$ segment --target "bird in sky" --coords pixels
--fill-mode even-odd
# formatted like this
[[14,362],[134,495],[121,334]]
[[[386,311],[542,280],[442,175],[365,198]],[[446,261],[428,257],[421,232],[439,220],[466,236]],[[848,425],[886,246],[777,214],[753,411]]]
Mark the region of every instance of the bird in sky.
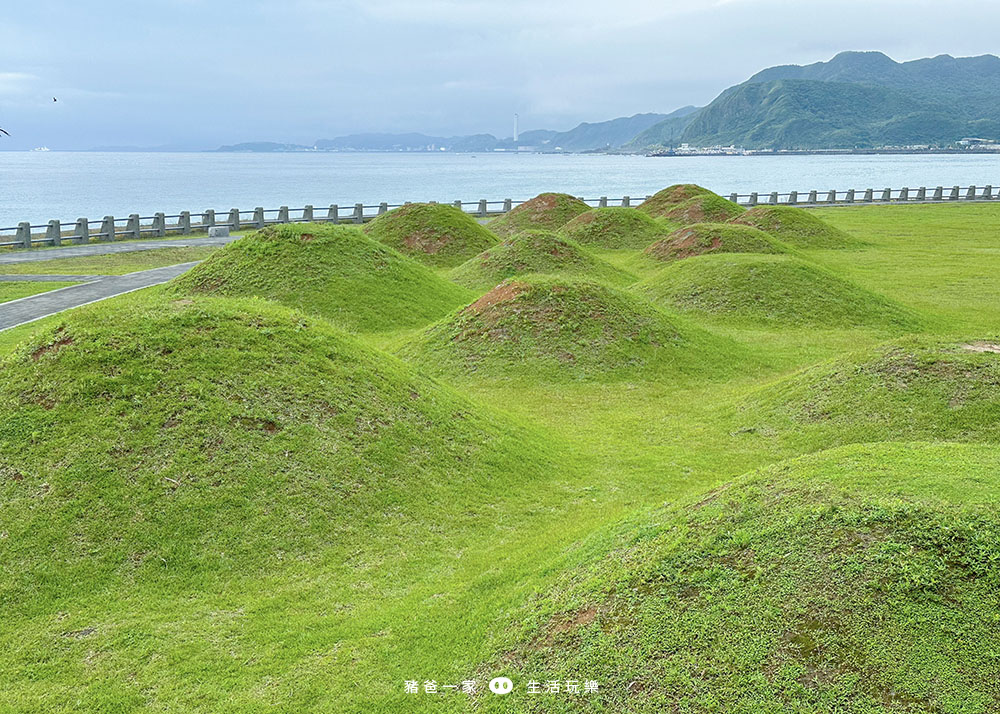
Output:
[[0,129],[0,134],[2,134],[6,136],[10,136],[9,132],[1,128]]
[[53,102],[57,102],[58,101],[56,97],[53,97]]

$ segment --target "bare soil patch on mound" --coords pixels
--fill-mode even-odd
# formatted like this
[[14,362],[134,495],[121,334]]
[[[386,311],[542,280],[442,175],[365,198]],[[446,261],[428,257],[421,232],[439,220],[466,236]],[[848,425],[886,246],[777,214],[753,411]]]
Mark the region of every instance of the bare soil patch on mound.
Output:
[[557,230],[577,216],[590,210],[589,206],[579,199],[565,193],[543,193],[515,207],[509,212],[495,219],[488,224],[489,229],[501,237],[507,237],[524,230],[532,229]]

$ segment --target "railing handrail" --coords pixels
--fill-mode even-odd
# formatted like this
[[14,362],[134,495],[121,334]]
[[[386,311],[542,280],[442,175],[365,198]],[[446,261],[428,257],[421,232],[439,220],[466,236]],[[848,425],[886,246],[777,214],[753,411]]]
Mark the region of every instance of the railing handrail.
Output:
[[[64,239],[71,243],[86,243],[93,239],[105,241],[139,239],[149,236],[162,237],[170,233],[189,234],[215,227],[226,227],[232,230],[254,229],[273,224],[303,222],[365,223],[388,211],[411,203],[395,204],[383,202],[376,204],[330,205],[307,204],[300,208],[268,208],[186,211],[175,214],[156,213],[144,216],[133,213],[126,217],[105,216],[94,220],[83,217],[70,221],[52,220],[44,224],[21,223],[16,226],[0,228],[0,247],[30,248],[39,245],[61,245]],[[723,195],[742,206],[775,205],[806,207],[901,203],[931,203],[955,201],[1000,201],[1000,191],[995,191],[993,185],[939,186],[914,188],[814,189],[804,191],[732,193]],[[435,202],[456,207],[478,218],[502,215],[528,199],[507,199]],[[635,207],[651,196],[624,196],[620,198],[581,198],[586,204],[598,207]],[[465,211],[465,206],[473,206],[475,210]],[[91,231],[91,226],[100,226],[99,230]],[[499,211],[489,208],[500,205]]]

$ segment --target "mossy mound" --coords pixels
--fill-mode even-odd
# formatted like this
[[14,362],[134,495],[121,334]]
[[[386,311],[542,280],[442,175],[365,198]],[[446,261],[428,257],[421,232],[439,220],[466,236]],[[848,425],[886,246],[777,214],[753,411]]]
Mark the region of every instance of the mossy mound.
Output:
[[720,223],[729,221],[745,213],[746,209],[722,197],[712,194],[696,197],[668,208],[661,214],[662,218],[682,224],[711,223]]
[[699,312],[733,321],[764,325],[844,327],[849,326],[877,326],[908,329],[920,324],[917,318],[901,305],[800,259],[785,255],[739,254],[731,253],[701,256],[675,262],[635,286],[636,291],[658,304],[681,310]]
[[[200,674],[226,689],[232,680],[214,669],[211,644],[232,635],[232,617],[218,617],[220,608],[251,609],[261,592],[301,586],[301,580],[321,579],[335,604],[367,567],[382,567],[385,546],[396,550],[408,538],[429,542],[442,534],[442,509],[469,523],[486,517],[498,495],[496,474],[529,485],[553,468],[542,440],[329,325],[268,301],[197,297],[172,299],[158,290],[68,312],[58,325],[40,331],[0,362],[0,496],[2,500],[3,614],[5,641],[18,644],[21,654],[7,659],[6,676],[37,674],[37,656],[74,671],[89,648],[113,644],[114,658],[74,685],[74,699],[94,694],[85,685],[94,677],[116,682],[122,665],[142,681],[160,681],[161,664],[147,659],[149,639],[120,635],[124,623],[152,623],[169,613],[169,627],[156,635],[158,653],[198,660]],[[296,622],[324,626],[327,613],[295,613]],[[250,652],[270,641],[266,632],[248,633]]]
[[808,439],[816,430],[827,434],[823,441],[838,444],[866,441],[913,439],[1000,441],[1000,339],[947,342],[932,338],[914,337],[883,345],[801,371],[757,392],[744,404],[742,417],[755,432],[787,435]]
[[638,210],[652,216],[662,216],[680,204],[695,198],[707,196],[718,196],[714,192],[695,184],[676,184],[657,192],[638,206]]
[[562,227],[560,232],[583,245],[607,249],[636,249],[645,247],[667,235],[672,227],[634,209],[617,207],[591,209],[577,216]]
[[565,281],[544,277],[531,277],[505,281],[470,305],[425,330],[419,339],[403,348],[400,353],[428,371],[449,374],[483,374],[507,378],[529,375],[534,379],[570,379],[601,378],[663,367],[666,362],[679,369],[689,365],[699,370],[712,363],[710,346],[719,350],[711,337],[695,328],[679,326],[671,317],[645,302],[613,288],[591,281]]
[[[545,673],[569,673],[600,684],[602,710],[626,712],[896,712],[987,713],[1000,707],[997,610],[1000,606],[1000,490],[995,476],[1000,466],[1000,451],[980,445],[876,444],[826,451],[765,469],[698,497],[653,513],[622,529],[605,558],[586,553],[586,561],[511,618],[511,626],[491,643],[497,655],[479,669],[522,682]],[[527,712],[537,697],[519,688],[502,705]]]
[[568,194],[550,192],[541,194],[516,206],[509,212],[490,221],[488,225],[490,230],[502,237],[508,237],[522,231],[532,229],[557,230],[574,218],[591,209],[586,203]]
[[424,325],[442,316],[470,298],[465,290],[433,273],[430,269],[369,238],[356,227],[324,224],[288,224],[268,227],[239,239],[214,253],[211,257],[171,283],[177,293],[204,294],[232,297],[261,297],[334,320],[346,328],[359,331],[379,331]]
[[662,261],[673,261],[708,253],[778,253],[785,252],[784,248],[766,233],[752,227],[718,223],[698,223],[676,230],[666,238],[648,246],[645,251],[647,255]]
[[732,222],[755,227],[768,233],[793,246],[801,248],[845,248],[859,244],[849,234],[831,225],[804,209],[788,206],[756,206],[733,218]]
[[393,210],[366,224],[364,228],[365,233],[374,239],[426,264],[438,267],[454,267],[480,252],[496,242],[496,237],[472,217],[454,206],[442,204],[412,203]]
[[519,233],[475,257],[452,271],[449,277],[460,285],[478,290],[490,289],[510,277],[535,273],[560,274],[571,276],[584,276],[594,280],[616,284],[625,284],[632,281],[634,277],[593,256],[576,242],[551,231],[532,230]]

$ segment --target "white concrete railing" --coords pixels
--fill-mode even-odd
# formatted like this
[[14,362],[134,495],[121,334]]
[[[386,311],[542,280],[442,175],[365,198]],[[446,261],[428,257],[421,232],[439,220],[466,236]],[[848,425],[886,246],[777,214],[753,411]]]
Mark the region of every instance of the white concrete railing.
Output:
[[[0,228],[0,248],[26,248],[88,243],[94,241],[136,240],[206,232],[210,227],[225,226],[232,231],[261,228],[267,225],[297,222],[363,223],[404,204],[383,203],[368,205],[359,203],[350,208],[334,205],[318,210],[312,205],[291,209],[286,206],[275,209],[254,208],[251,212],[234,209],[217,212],[211,209],[196,214],[186,211],[171,215],[156,213],[151,216],[132,214],[126,218],[107,216],[99,220],[79,219],[67,222],[52,220],[45,224],[21,223],[13,227]],[[945,187],[939,186],[934,188],[870,189],[858,190],[801,191],[739,194],[733,192],[726,197],[743,206],[767,205],[791,205],[801,207],[864,204],[917,203],[1000,200],[1000,193],[991,186]],[[504,214],[523,201],[481,199],[473,202],[456,201],[451,204],[474,216],[482,218]],[[648,198],[642,197],[580,199],[595,207],[621,206],[634,208]]]

